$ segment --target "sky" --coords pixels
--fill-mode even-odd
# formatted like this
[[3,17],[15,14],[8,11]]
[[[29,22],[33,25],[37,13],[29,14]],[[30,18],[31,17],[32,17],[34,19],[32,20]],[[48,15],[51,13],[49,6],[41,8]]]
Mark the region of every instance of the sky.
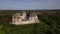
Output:
[[60,0],[0,0],[0,10],[45,10],[56,9],[60,9]]

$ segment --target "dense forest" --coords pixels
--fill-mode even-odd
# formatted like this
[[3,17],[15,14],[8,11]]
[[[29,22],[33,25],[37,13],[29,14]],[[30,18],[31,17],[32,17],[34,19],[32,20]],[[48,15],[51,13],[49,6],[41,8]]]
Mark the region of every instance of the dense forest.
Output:
[[[12,24],[8,24],[11,23],[12,19],[12,15],[17,12],[19,11],[12,11],[14,12],[10,11],[5,12],[7,11],[0,11],[0,34],[60,34],[60,12],[58,11],[43,11],[39,12],[41,11],[37,11],[35,12],[39,14],[37,14],[40,21],[41,22],[33,24],[23,25],[17,25],[17,26]],[[31,10],[31,12],[32,12],[32,11]]]

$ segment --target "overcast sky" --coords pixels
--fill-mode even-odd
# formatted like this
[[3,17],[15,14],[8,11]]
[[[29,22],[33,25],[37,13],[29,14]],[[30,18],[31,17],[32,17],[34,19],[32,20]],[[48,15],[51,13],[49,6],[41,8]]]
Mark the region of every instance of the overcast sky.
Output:
[[0,0],[0,10],[38,10],[41,9],[39,10],[44,9],[60,9],[60,0]]

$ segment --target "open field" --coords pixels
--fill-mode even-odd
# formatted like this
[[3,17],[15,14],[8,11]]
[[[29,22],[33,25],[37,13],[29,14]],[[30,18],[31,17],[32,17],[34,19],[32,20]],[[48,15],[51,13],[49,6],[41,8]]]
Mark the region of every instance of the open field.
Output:
[[[8,23],[12,21],[12,15],[17,12],[22,12],[22,10],[20,11],[14,10],[16,11],[12,10],[14,11],[10,10],[9,11],[7,10],[3,10],[5,11],[1,10],[0,13],[0,34],[60,34],[60,11],[58,10],[56,10],[52,11],[54,10],[49,11],[51,10],[47,11],[42,11],[38,10],[40,11],[37,10],[33,12],[36,12],[40,21],[40,23],[34,24],[23,25],[15,26],[17,25],[13,25]],[[30,12],[30,11],[26,11],[29,12]],[[31,12],[32,12],[32,11],[31,11]]]

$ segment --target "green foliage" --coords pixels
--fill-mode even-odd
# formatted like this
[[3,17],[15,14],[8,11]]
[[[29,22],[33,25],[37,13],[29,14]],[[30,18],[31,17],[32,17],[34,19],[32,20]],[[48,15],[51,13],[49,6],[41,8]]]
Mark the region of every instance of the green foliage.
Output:
[[0,15],[0,34],[60,34],[60,15],[59,17],[60,14],[56,13],[57,14],[50,14],[52,15],[48,14],[38,14],[38,19],[39,17],[40,22],[35,24],[21,25],[18,26],[14,25],[8,23],[11,22],[12,16],[11,18],[12,14],[8,13],[6,14]]
[[0,34],[4,34],[6,33],[2,30],[3,26],[1,24],[0,27]]

